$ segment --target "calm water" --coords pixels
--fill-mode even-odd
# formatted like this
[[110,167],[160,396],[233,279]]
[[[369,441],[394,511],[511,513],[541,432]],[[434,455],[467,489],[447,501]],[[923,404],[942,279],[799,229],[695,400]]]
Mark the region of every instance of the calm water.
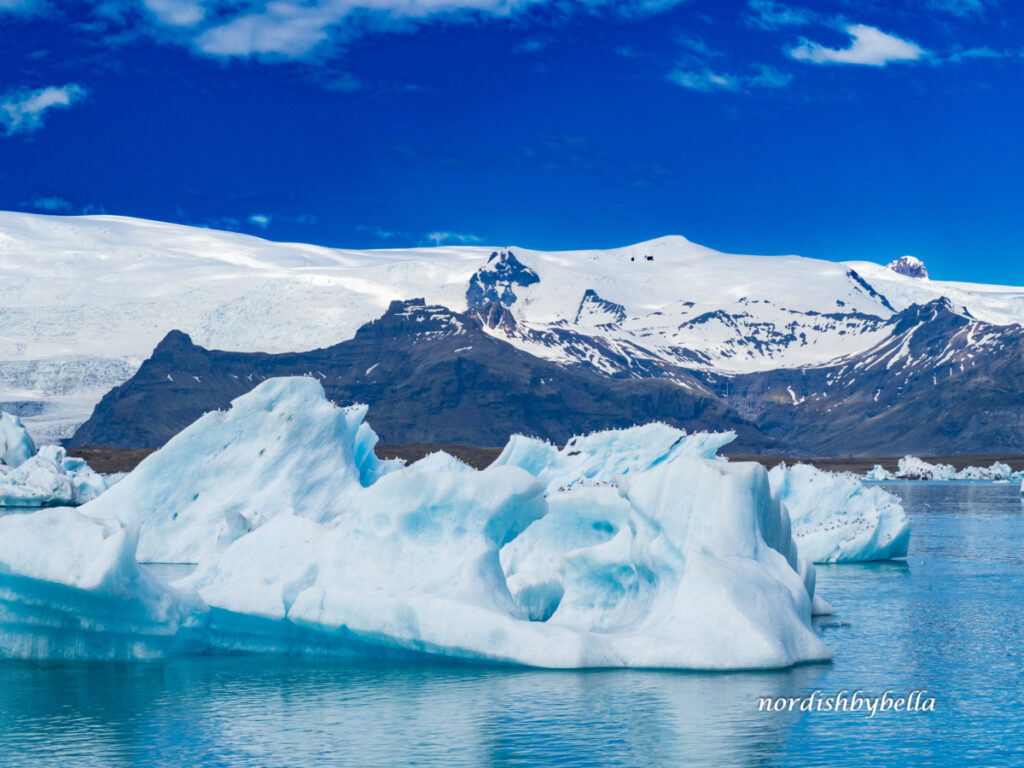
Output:
[[[838,610],[817,626],[837,655],[834,663],[774,672],[712,675],[630,671],[552,672],[447,664],[346,663],[264,658],[201,658],[149,664],[0,663],[0,767],[157,766],[249,767],[376,766],[733,766],[1024,765],[1024,510],[1015,485],[904,484],[887,485],[902,496],[915,525],[908,563],[819,567],[819,590]],[[844,689],[875,693],[924,689],[937,699],[935,713],[881,713],[870,719],[859,713],[758,713],[757,698]]]

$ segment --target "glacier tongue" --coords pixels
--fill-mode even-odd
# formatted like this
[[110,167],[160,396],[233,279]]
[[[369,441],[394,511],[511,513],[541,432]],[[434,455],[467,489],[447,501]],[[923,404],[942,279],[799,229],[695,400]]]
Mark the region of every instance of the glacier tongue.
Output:
[[[325,401],[319,385],[308,379],[271,380],[234,402],[232,410],[203,417],[106,494],[82,508],[0,518],[0,653],[28,657],[149,658],[183,652],[426,654],[550,667],[651,667],[721,669],[780,667],[831,656],[810,626],[813,568],[798,561],[785,510],[772,493],[763,467],[708,458],[727,436],[685,435],[657,425],[579,438],[563,451],[518,441],[535,460],[508,461],[478,472],[440,457],[408,468],[375,460],[363,408],[340,409]],[[136,530],[143,551],[201,562],[195,573],[167,588],[152,581],[134,563]],[[530,566],[536,574],[557,572],[527,596],[506,569],[509,551],[531,539],[550,559]],[[574,549],[566,550],[561,532],[572,531]]]

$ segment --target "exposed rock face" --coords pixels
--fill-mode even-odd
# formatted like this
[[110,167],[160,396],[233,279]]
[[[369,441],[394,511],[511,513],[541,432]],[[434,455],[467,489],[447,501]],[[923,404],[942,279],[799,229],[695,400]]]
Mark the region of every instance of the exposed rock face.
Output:
[[510,321],[499,301],[463,314],[419,300],[393,302],[383,316],[361,327],[353,339],[325,349],[275,355],[207,350],[192,343],[187,334],[172,330],[131,380],[109,392],[69,442],[73,446],[90,444],[137,448],[156,448],[208,410],[227,408],[231,400],[271,377],[305,375],[319,379],[331,401],[341,404],[370,404],[375,430],[389,444],[434,441],[489,446],[502,445],[512,433],[523,433],[563,443],[574,434],[658,420],[690,430],[736,430],[740,450],[764,450],[772,444],[717,397],[703,389],[660,378],[625,378],[608,376],[582,365],[563,365],[532,356],[484,330],[484,323]]
[[510,306],[518,299],[513,289],[517,286],[528,286],[540,282],[537,273],[520,262],[510,249],[492,253],[486,265],[480,269],[471,277],[466,295],[468,308],[482,308],[488,304],[498,302],[505,306]]
[[928,272],[923,262],[919,259],[910,255],[906,255],[889,263],[887,268],[899,274],[914,278],[924,279],[928,279]]

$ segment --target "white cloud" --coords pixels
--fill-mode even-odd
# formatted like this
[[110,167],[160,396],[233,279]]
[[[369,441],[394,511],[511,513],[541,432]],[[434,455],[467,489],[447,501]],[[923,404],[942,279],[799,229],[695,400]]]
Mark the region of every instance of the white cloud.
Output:
[[27,207],[31,206],[37,210],[53,213],[70,210],[72,206],[70,202],[58,196],[37,196],[27,203],[22,203],[23,206]]
[[672,82],[687,89],[703,92],[737,92],[758,88],[783,88],[792,81],[793,76],[762,64],[757,75],[741,75],[718,73],[707,69],[690,71],[678,68],[670,72],[667,77]]
[[69,84],[61,87],[51,86],[36,90],[11,92],[0,96],[0,125],[3,125],[6,135],[34,132],[42,127],[45,113],[51,109],[68,107],[86,97],[86,90],[77,84]]
[[813,12],[805,9],[791,7],[775,0],[749,0],[748,6],[752,12],[748,19],[753,25],[768,29],[773,29],[783,26],[800,26],[809,24],[815,21],[817,15]]
[[480,236],[473,234],[459,233],[447,231],[436,231],[426,234],[425,239],[432,242],[436,245],[440,245],[447,242],[470,243],[475,243],[483,240]]
[[206,15],[206,9],[202,0],[144,0],[143,4],[149,12],[153,14],[159,22],[170,26],[183,27],[192,27],[200,23]]
[[264,214],[256,214],[254,213],[248,217],[247,221],[251,224],[261,227],[262,229],[266,229],[272,221],[272,217]]
[[833,49],[805,39],[796,47],[789,50],[789,55],[794,59],[820,64],[849,64],[881,67],[891,62],[913,61],[926,57],[926,51],[915,43],[884,33],[876,28],[861,24],[847,25],[844,30],[852,37],[851,45],[844,49]]

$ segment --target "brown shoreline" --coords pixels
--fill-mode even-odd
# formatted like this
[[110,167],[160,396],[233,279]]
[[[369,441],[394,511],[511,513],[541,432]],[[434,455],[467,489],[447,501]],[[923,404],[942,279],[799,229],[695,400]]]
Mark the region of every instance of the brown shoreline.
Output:
[[[378,445],[375,452],[382,458],[397,458],[414,461],[434,451],[444,450],[477,469],[486,468],[500,453],[502,448],[430,443],[411,443],[402,445]],[[830,471],[849,471],[861,474],[866,473],[878,464],[890,471],[895,471],[900,457],[827,457],[807,458],[767,455],[727,454],[729,459],[735,461],[757,461],[770,468],[782,462],[789,464],[806,463]],[[128,472],[151,453],[153,449],[127,449],[105,446],[88,445],[68,450],[69,454],[85,459],[94,470],[105,473]],[[952,464],[957,471],[967,466],[990,466],[995,460],[1010,465],[1013,471],[1024,470],[1024,455],[990,454],[920,457],[932,464]]]

